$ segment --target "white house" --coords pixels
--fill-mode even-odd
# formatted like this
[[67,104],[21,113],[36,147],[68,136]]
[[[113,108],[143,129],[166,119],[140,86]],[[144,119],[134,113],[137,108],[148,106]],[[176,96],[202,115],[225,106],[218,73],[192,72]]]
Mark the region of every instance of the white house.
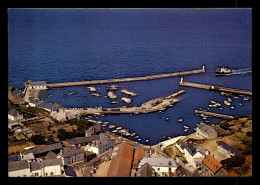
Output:
[[62,173],[63,165],[62,158],[58,158],[56,159],[52,159],[39,161],[39,165],[41,169],[42,177],[43,177],[60,176]]
[[184,153],[184,147],[185,149],[187,145],[184,143],[182,139],[180,139],[176,142],[175,146],[179,149],[181,153]]
[[102,133],[99,134],[100,138],[101,139],[94,141],[92,141],[92,143],[85,146],[85,150],[93,152],[97,154],[98,155],[99,155],[107,151],[111,148],[112,148],[112,141],[106,134]]
[[20,114],[19,111],[15,110],[16,109],[12,109],[8,111],[8,119],[12,120],[13,121],[19,120],[23,119],[23,114]]
[[230,158],[235,155],[238,154],[242,154],[242,151],[239,150],[233,147],[222,141],[220,141],[217,146],[217,149],[218,153],[229,158]]
[[14,161],[8,162],[8,176],[11,177],[29,177],[31,175],[29,162],[26,160],[21,160],[19,161]]
[[178,166],[173,158],[148,158],[146,157],[142,159],[141,160],[138,165],[138,172],[142,166],[147,163],[154,169],[157,176],[169,176],[169,173],[174,173]]
[[191,164],[194,168],[198,168],[201,167],[202,160],[204,159],[206,153],[207,154],[209,153],[207,152],[203,152],[201,148],[200,149],[196,149],[192,144],[188,144],[184,149],[184,156],[187,162]]
[[29,87],[30,89],[41,90],[46,90],[47,88],[47,86],[46,81],[33,81],[35,82],[31,81],[29,83]]
[[33,177],[41,177],[42,175],[42,170],[41,169],[38,161],[34,161],[30,163],[31,175]]
[[217,133],[214,129],[207,125],[203,123],[201,123],[197,126],[196,131],[196,137],[208,139],[212,139],[217,138]]

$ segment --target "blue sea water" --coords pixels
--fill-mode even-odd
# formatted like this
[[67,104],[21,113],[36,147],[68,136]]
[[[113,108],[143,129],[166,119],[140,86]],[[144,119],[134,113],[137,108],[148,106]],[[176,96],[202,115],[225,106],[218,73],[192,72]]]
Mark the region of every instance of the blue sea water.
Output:
[[[206,65],[206,73],[185,76],[184,81],[209,84],[247,90],[252,90],[252,73],[246,73],[227,76],[215,76],[216,67],[226,65],[235,70],[251,68],[252,42],[252,9],[246,9],[8,9],[8,85],[13,85],[22,90],[27,80],[45,80],[50,83],[74,81],[107,79],[142,76],[198,69]],[[140,94],[133,98],[132,107],[154,98],[169,95],[181,88],[186,90],[185,94],[180,96],[182,100],[159,115],[155,113],[135,115],[110,115],[100,118],[104,121],[109,121],[122,126],[139,135],[143,143],[146,139],[150,140],[148,144],[153,144],[163,140],[163,136],[170,137],[189,134],[202,119],[194,114],[194,110],[199,107],[206,108],[214,95],[221,104],[225,98],[216,92],[179,86],[180,77],[175,77],[155,80],[123,83],[117,84]],[[66,107],[93,107],[97,106],[114,107],[127,105],[121,101],[118,105],[111,105],[109,99],[104,97],[107,93],[106,84],[95,85],[103,97],[91,96],[84,86],[69,87],[48,90],[41,93],[41,99],[50,102],[56,101]],[[241,99],[233,99],[234,111],[228,106],[223,105],[224,110],[212,108],[212,112],[222,112],[229,115],[252,114],[252,102]],[[75,91],[79,92],[66,98],[59,94]],[[183,131],[183,125],[189,125],[190,129],[187,133]],[[209,118],[211,124],[222,119]],[[179,117],[184,119],[183,123],[176,122]],[[237,104],[241,101],[245,105],[241,107]],[[171,118],[168,122],[164,120],[167,116]],[[123,96],[118,89],[119,99]]]

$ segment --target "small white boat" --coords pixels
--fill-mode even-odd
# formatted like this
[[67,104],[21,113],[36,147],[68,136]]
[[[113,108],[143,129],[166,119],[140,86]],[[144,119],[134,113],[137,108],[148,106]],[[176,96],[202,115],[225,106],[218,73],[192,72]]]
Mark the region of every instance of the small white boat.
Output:
[[118,127],[115,129],[120,130],[122,129],[122,127]]
[[180,118],[176,121],[181,122],[184,120],[181,118]]
[[121,100],[122,101],[126,102],[127,103],[131,103],[133,101],[131,99],[126,97],[122,97]]
[[103,122],[103,124],[108,124],[110,122]]
[[136,135],[136,133],[132,133],[131,135],[132,137]]
[[234,96],[235,99],[239,99],[239,96]]
[[103,127],[104,127],[108,126],[105,124],[100,125]]
[[89,89],[91,92],[95,92],[96,90],[97,89],[93,86],[90,86],[86,88]]
[[135,136],[136,139],[140,137],[139,136]]
[[171,137],[168,137],[168,139],[171,139]]
[[166,122],[167,121],[171,119],[168,117],[165,118]]
[[209,101],[213,104],[217,103],[213,100]]
[[229,107],[232,109],[235,109],[235,107],[233,106]]
[[120,103],[116,101],[112,101],[111,104],[117,104]]
[[99,97],[102,95],[99,93],[92,93],[91,95]]
[[140,137],[138,140],[139,141],[141,141]]
[[145,142],[147,142],[145,143],[149,142],[148,138]]
[[112,129],[116,127],[115,125],[109,125],[109,128]]
[[223,108],[221,107],[218,109],[223,110]]
[[183,126],[185,129],[189,129],[190,127],[185,125]]
[[228,98],[228,102],[232,102],[232,99],[230,98]]
[[226,100],[224,100],[224,104],[228,106],[232,104]]
[[247,97],[245,97],[242,99],[248,101],[250,99]]
[[239,103],[239,106],[243,106],[243,104],[241,103]]
[[118,132],[118,130],[114,129],[116,130],[111,131],[114,133]]
[[210,107],[213,107],[213,105],[211,104],[207,105]]

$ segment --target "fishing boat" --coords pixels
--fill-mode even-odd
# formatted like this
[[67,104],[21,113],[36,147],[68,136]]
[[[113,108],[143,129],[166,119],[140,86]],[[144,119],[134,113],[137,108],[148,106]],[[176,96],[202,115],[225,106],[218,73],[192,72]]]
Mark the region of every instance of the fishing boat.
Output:
[[181,118],[180,118],[176,121],[181,122],[184,120]]
[[148,143],[149,142],[148,138],[145,142]]
[[140,137],[139,136],[135,136],[136,139]]
[[131,135],[132,137],[136,135],[136,133],[132,133]]
[[132,91],[129,91],[126,89],[122,89],[121,92],[128,95],[133,96],[137,96],[139,94]]
[[116,101],[112,101],[111,104],[117,104],[120,103]]
[[165,118],[166,122],[167,121],[171,119],[168,117]]
[[115,129],[120,130],[122,129],[122,127],[118,127]]
[[128,132],[126,132],[125,135],[126,136],[128,137],[132,135]]
[[122,97],[121,100],[122,101],[126,102],[127,103],[131,103],[133,101],[131,99],[126,97]]
[[92,93],[91,95],[100,97],[102,95],[99,93]]
[[224,104],[229,106],[230,105],[232,104],[226,100],[224,100]]
[[108,97],[112,99],[118,98],[117,97],[117,96],[113,91],[109,91],[108,93]]
[[92,92],[96,92],[96,88],[93,86],[88,86],[90,87],[85,87],[88,89]]
[[107,88],[107,89],[112,90],[118,90],[118,85],[114,84],[110,84],[112,85],[108,85]]
[[114,133],[118,132],[118,130],[114,129],[116,130],[111,131]]
[[109,125],[109,128],[112,129],[116,127],[115,125]]
[[217,103],[213,100],[209,101],[213,104]]
[[220,75],[231,74],[233,73],[232,69],[229,68],[225,66],[223,67],[218,67],[216,70],[216,75]]

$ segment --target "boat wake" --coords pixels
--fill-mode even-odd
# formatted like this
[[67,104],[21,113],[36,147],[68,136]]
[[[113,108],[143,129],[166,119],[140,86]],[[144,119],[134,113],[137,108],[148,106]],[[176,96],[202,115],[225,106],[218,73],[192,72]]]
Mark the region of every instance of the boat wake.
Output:
[[253,72],[252,71],[251,68],[243,68],[245,69],[241,69],[233,70],[233,72],[229,74],[220,74],[223,75],[243,75],[249,73]]

